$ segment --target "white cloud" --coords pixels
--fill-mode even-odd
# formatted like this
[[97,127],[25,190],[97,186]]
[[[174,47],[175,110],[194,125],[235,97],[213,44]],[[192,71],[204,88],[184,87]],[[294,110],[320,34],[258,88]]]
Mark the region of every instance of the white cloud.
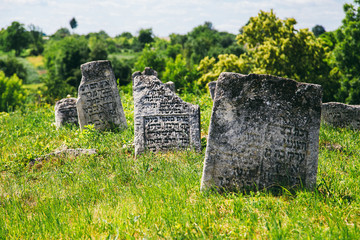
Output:
[[272,8],[279,18],[294,17],[298,22],[298,28],[311,27],[317,24],[321,24],[328,30],[334,30],[341,24],[341,20],[344,16],[342,8],[345,0],[225,0],[221,1],[213,0],[112,0],[0,0],[0,8],[1,12],[0,19],[0,28],[11,24],[11,21],[20,20],[27,25],[32,23],[42,28],[46,33],[51,34],[61,27],[69,27],[69,21],[74,16],[78,21],[78,27],[75,31],[79,34],[103,30],[114,36],[124,31],[135,33],[141,28],[152,27],[155,34],[159,36],[166,36],[171,33],[186,33],[196,26],[202,24],[206,21],[211,21],[217,30],[238,33],[239,28],[245,24],[251,16],[256,16],[260,10],[268,11]]

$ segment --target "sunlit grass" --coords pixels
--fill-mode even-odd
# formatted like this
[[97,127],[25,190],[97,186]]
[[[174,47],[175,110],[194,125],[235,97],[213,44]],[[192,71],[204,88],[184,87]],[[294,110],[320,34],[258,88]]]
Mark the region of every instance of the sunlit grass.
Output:
[[37,69],[43,69],[45,68],[44,63],[44,57],[41,55],[37,55],[39,56],[29,56],[25,58]]

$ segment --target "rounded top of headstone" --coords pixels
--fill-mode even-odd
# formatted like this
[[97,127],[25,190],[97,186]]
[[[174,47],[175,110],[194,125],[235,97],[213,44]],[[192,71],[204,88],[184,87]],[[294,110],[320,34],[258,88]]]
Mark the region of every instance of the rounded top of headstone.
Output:
[[158,77],[158,73],[156,71],[149,67],[145,67],[144,72],[143,70],[142,75],[146,75],[149,76],[153,75],[157,77]]
[[55,110],[60,108],[75,107],[76,107],[76,103],[77,99],[75,98],[65,98],[63,99],[62,99],[56,102],[55,106]]
[[86,79],[95,79],[101,77],[106,77],[111,75],[112,71],[111,62],[108,60],[100,60],[98,61],[94,61],[83,64],[80,66],[82,74]]
[[66,105],[70,104],[74,104],[74,103],[76,104],[77,99],[75,98],[63,98],[65,99],[58,100],[55,105],[61,105],[66,104]]

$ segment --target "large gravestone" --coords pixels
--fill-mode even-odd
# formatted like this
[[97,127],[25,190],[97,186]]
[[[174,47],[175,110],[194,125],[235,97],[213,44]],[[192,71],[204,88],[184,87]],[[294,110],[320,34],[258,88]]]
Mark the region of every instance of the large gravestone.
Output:
[[227,73],[222,73],[217,81],[216,90],[210,125],[202,179],[201,189],[215,188],[221,191],[225,190],[234,191],[250,189],[254,190],[277,186],[292,186],[301,184],[312,189],[316,182],[318,153],[318,143],[320,123],[322,90],[320,85],[300,83],[293,80],[266,75]]
[[349,105],[341,103],[335,102],[331,102],[327,103],[322,104],[322,112],[321,116],[322,120],[325,124],[328,124],[335,127],[348,127],[354,129],[360,129],[360,105]]
[[56,102],[55,107],[55,124],[57,128],[59,128],[67,124],[71,124],[78,125],[78,117],[76,105],[76,98],[65,98]]
[[200,111],[199,106],[190,104],[185,102],[157,78],[157,72],[149,68],[145,68],[144,72],[134,72],[133,77],[134,116],[135,130],[135,154],[137,155],[147,150],[155,152],[162,151],[166,151],[170,149],[175,149],[194,148],[199,151],[201,150],[200,133]]
[[110,61],[104,60],[102,61],[94,61],[81,65],[82,77],[78,92],[77,108],[79,119],[79,123],[81,128],[87,125],[93,124],[95,128],[101,130],[117,128],[126,128],[127,125],[121,101],[117,87],[116,80],[111,65]]

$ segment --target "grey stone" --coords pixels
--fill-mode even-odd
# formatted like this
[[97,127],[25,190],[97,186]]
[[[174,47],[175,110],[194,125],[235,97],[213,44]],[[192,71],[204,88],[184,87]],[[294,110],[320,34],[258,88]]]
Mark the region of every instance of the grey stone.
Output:
[[214,99],[215,95],[214,97],[216,86],[217,81],[213,81],[208,83],[208,87],[210,92],[211,98]]
[[171,90],[171,91],[175,93],[176,92],[175,85],[172,81],[168,81],[170,82],[166,82],[165,85],[165,86]]
[[147,150],[155,152],[162,151],[166,151],[170,149],[175,149],[194,148],[199,151],[201,150],[200,131],[200,111],[199,106],[185,102],[157,78],[156,71],[146,67],[144,72],[134,72],[133,77],[134,117],[134,124],[135,131],[134,135],[135,153],[137,155]]
[[84,149],[78,148],[80,149],[66,149],[47,154],[41,157],[40,157],[30,160],[29,165],[31,167],[37,162],[41,162],[45,160],[47,160],[52,157],[77,157],[81,155],[90,155],[97,154],[97,150],[95,149]]
[[87,125],[94,124],[95,129],[103,130],[117,128],[123,129],[127,127],[126,119],[117,87],[116,80],[111,65],[110,61],[103,60],[101,61],[94,61],[81,65],[82,77],[78,91],[77,108],[79,119],[80,128],[82,129]]
[[309,188],[314,187],[316,183],[321,105],[322,91],[320,85],[301,83],[288,79],[267,75],[258,75],[254,74],[246,75],[234,73],[222,73],[218,78],[210,125],[201,186],[202,190],[212,188],[222,191],[240,191],[250,189],[254,190],[277,186],[283,186],[290,187],[302,184]]
[[323,123],[330,125],[334,127],[338,127],[343,128],[348,127],[348,128],[360,130],[360,105],[349,105],[341,103],[335,102],[330,102],[322,104],[322,111],[321,118]]
[[55,125],[59,128],[67,124],[74,124],[78,126],[78,117],[76,105],[76,98],[65,98],[56,102],[55,107]]

